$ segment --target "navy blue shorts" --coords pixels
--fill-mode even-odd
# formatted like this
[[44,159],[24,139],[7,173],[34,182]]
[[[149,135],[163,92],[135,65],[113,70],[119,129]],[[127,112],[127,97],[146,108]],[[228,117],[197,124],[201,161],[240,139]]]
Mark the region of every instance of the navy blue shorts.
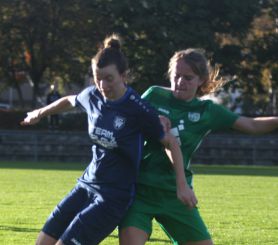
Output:
[[92,191],[77,185],[56,207],[48,219],[42,230],[44,232],[57,240],[61,239],[65,245],[74,245],[78,244],[87,245],[91,245],[98,244],[115,229],[122,219],[131,203],[130,193],[120,191],[113,189],[102,194],[96,191]]

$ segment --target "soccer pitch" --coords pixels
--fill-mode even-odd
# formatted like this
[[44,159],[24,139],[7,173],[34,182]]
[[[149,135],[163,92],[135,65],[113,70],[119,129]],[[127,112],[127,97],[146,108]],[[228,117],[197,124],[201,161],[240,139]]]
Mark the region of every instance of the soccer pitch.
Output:
[[[195,192],[199,201],[199,209],[212,235],[215,245],[259,245],[278,244],[278,167],[228,166],[215,166],[193,165],[193,169],[196,173],[194,180]],[[85,168],[86,164],[60,163],[46,163],[40,162],[36,163],[22,162],[0,162],[0,244],[7,245],[27,245],[34,244],[38,233],[52,210],[55,206],[70,190],[75,184],[77,179]],[[161,230],[158,225],[154,224],[154,231],[148,244],[160,245],[165,244],[171,244],[166,236]],[[118,245],[117,231],[115,230],[110,236],[103,241],[100,245]]]

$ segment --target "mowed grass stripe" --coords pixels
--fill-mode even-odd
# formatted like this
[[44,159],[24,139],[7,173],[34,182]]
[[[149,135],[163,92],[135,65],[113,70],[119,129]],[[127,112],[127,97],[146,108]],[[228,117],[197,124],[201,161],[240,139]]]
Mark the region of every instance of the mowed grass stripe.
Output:
[[[196,173],[194,180],[195,191],[199,201],[199,209],[211,232],[216,245],[240,244],[244,245],[277,244],[278,238],[278,167],[242,166],[214,166],[194,165],[193,168]],[[64,163],[0,162],[0,183],[1,187],[0,194],[0,244],[26,245],[33,244],[43,224],[54,207],[74,185],[77,179],[85,168],[87,164]],[[153,236],[147,244],[171,244],[166,236],[155,222]],[[118,244],[116,229],[106,240],[100,244],[104,245]]]

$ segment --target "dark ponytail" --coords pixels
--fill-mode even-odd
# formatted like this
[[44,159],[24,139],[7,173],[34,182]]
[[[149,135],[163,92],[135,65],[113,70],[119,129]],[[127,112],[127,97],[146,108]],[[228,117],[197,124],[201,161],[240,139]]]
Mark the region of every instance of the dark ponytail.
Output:
[[122,74],[127,71],[128,67],[128,63],[126,58],[121,49],[122,42],[120,37],[118,35],[114,34],[105,39],[103,43],[103,48],[101,48],[92,60],[92,64],[96,65],[99,68],[103,68],[109,65],[115,64],[114,65],[116,66],[119,73]]

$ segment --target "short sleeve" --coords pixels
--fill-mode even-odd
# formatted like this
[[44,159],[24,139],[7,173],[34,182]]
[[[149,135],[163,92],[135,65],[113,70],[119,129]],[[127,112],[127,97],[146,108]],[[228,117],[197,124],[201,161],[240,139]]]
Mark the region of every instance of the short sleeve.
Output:
[[69,101],[72,106],[72,107],[76,107],[76,99],[77,95],[72,95],[74,96],[70,96]]
[[212,129],[215,130],[227,129],[231,128],[236,120],[238,119],[239,115],[238,115],[227,109],[223,106],[218,104],[212,103],[211,105],[211,109],[212,125]]
[[92,93],[93,89],[93,87],[91,86],[86,88],[78,94],[75,99],[75,107],[77,107],[81,109],[81,110],[88,111],[90,106],[89,107],[90,94]]

